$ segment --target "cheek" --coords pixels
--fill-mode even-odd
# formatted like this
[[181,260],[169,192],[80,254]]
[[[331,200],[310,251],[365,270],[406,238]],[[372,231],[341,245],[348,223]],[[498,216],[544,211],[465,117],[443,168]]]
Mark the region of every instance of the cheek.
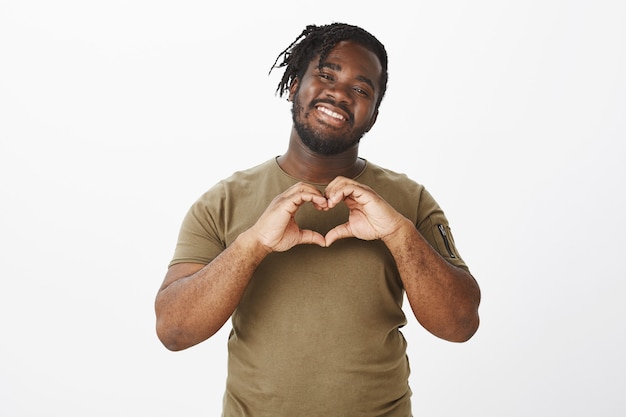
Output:
[[362,122],[360,124],[364,126],[369,126],[371,123],[373,119],[375,112],[370,106],[363,106],[365,107],[360,107],[356,109],[355,114],[355,118],[356,116]]
[[321,88],[320,83],[316,83],[315,78],[307,77],[299,84],[299,88],[297,89],[296,94],[300,96],[302,100],[306,101],[307,99],[309,100],[317,96],[320,92]]

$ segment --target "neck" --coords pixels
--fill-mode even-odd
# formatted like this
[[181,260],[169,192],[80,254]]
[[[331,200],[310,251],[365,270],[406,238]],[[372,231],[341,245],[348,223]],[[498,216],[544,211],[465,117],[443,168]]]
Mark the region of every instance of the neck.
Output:
[[313,152],[302,143],[297,135],[292,131],[288,149],[286,153],[278,157],[277,161],[280,167],[288,174],[303,181],[320,184],[327,184],[338,176],[342,176],[350,178],[354,178],[362,171],[365,166],[365,160],[358,158],[358,144],[347,150],[337,155],[324,155]]

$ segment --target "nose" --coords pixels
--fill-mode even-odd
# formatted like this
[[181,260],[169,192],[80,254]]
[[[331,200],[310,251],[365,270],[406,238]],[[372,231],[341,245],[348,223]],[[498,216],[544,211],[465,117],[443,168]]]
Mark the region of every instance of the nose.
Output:
[[352,96],[352,90],[350,86],[344,83],[335,83],[327,89],[326,94],[328,97],[333,99],[337,104],[342,103],[351,103],[353,99]]

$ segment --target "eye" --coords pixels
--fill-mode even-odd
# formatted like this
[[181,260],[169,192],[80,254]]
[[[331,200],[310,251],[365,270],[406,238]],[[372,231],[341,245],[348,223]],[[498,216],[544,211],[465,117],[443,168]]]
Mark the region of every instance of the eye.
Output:
[[353,87],[354,91],[358,93],[357,94],[364,96],[368,96],[369,95],[368,91],[365,90],[359,87]]
[[326,80],[332,81],[333,79],[334,78],[330,75],[326,73],[319,73],[318,76],[323,79]]

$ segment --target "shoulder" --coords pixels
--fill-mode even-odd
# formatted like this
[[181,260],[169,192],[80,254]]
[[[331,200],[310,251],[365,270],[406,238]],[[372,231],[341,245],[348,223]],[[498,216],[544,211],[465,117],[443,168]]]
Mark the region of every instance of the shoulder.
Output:
[[368,160],[366,168],[363,172],[356,180],[369,186],[379,193],[384,194],[389,194],[391,193],[405,195],[414,198],[426,191],[424,185],[409,177],[407,174],[398,172],[378,165]]
[[245,194],[247,190],[258,189],[260,184],[266,179],[277,176],[279,173],[275,166],[276,164],[273,158],[253,167],[243,170],[233,172],[230,176],[223,178],[212,186],[200,196],[199,201],[223,197],[232,194]]
[[367,160],[367,167],[357,181],[369,186],[388,202],[407,217],[417,222],[440,209],[437,203],[424,185],[411,178],[407,175],[387,168],[382,167]]
[[196,200],[194,206],[216,213],[225,213],[238,214],[242,211],[253,213],[265,208],[274,197],[292,185],[293,180],[282,173],[274,157],[260,164],[244,170],[237,171],[216,183]]
[[244,170],[237,171],[232,174],[218,183],[224,186],[237,186],[246,185],[252,183],[256,183],[260,180],[269,176],[277,175],[279,173],[276,167],[275,159],[269,159],[269,160]]

